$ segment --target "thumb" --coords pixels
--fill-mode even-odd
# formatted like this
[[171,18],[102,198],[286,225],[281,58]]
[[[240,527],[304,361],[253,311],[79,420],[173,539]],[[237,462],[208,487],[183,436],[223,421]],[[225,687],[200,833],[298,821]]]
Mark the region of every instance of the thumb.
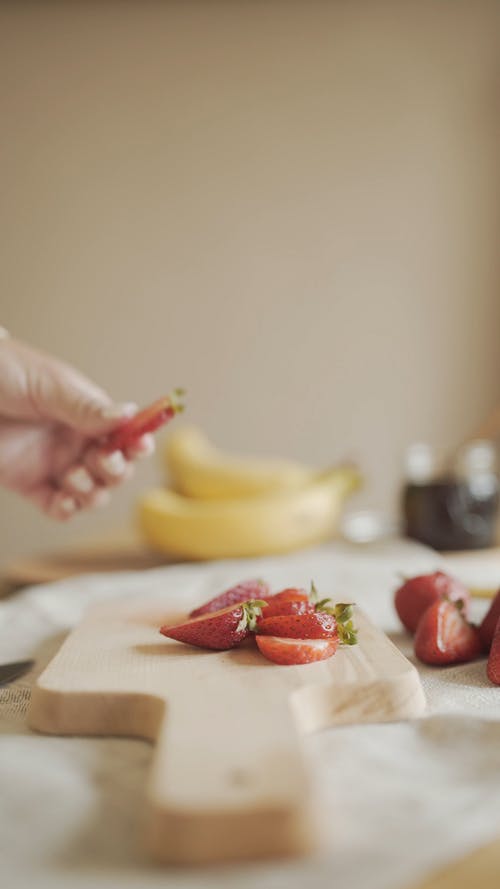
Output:
[[37,393],[35,401],[37,410],[44,418],[59,422],[68,426],[80,433],[90,437],[101,436],[110,432],[126,419],[136,413],[137,406],[130,403],[120,404],[114,403],[107,393],[74,369],[56,361],[52,366],[48,367],[42,379],[38,381]]

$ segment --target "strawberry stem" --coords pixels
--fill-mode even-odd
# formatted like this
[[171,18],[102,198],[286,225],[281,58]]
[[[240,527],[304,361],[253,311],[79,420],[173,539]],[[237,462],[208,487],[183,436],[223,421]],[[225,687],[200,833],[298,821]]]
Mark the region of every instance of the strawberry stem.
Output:
[[237,630],[239,632],[247,629],[253,632],[255,631],[258,617],[262,616],[262,608],[268,604],[266,601],[257,599],[255,600],[249,600],[241,604],[242,612],[242,616],[240,622],[238,623]]
[[185,409],[185,405],[183,400],[186,393],[184,389],[180,388],[176,388],[170,393],[168,397],[170,401],[171,408],[173,409],[174,413],[182,413]]
[[352,618],[353,610],[351,603],[337,603],[333,609],[333,613],[336,618],[340,644],[345,645],[353,645],[357,644],[357,629],[354,625]]

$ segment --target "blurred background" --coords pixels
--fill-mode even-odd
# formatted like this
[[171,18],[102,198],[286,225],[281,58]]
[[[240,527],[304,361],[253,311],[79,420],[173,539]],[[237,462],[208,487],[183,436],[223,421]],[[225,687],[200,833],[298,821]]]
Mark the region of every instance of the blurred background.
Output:
[[[356,503],[395,512],[406,446],[422,439],[445,451],[475,426],[500,398],[500,123],[500,4],[496,2],[347,2],[213,1],[143,2],[3,2],[0,7],[1,201],[0,322],[15,335],[74,363],[119,399],[146,403],[178,384],[188,388],[189,417],[227,450],[289,456],[321,466],[347,456],[358,460],[368,480]],[[0,492],[0,561],[126,525],[138,493],[160,478],[158,463],[140,467],[134,482],[116,495],[108,511],[80,517],[66,527],[53,525],[11,494]]]

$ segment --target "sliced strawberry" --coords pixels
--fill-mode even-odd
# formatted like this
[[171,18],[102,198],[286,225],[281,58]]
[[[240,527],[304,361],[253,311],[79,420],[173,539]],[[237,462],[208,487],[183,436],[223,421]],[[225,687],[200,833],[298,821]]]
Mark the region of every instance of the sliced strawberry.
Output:
[[492,641],[487,664],[487,675],[491,682],[497,685],[500,685],[500,617],[497,621],[495,630]]
[[415,654],[423,662],[427,664],[444,665],[471,661],[480,655],[482,647],[478,629],[467,622],[458,605],[450,601],[443,599],[435,602],[426,610],[419,621],[415,637]]
[[285,638],[273,636],[257,635],[256,641],[260,651],[266,658],[279,665],[301,665],[330,658],[338,648],[338,640],[336,636],[326,639],[307,639]]
[[173,418],[176,414],[183,411],[184,407],[182,400],[184,393],[182,389],[176,389],[171,394],[160,399],[137,413],[109,435],[105,443],[105,448],[110,451],[119,450],[125,450],[135,444],[140,437],[147,433],[153,432]]
[[309,613],[282,615],[276,615],[268,617],[264,616],[257,621],[257,632],[260,634],[290,638],[311,639],[319,639],[332,637],[337,634],[337,622],[334,616],[325,612],[314,612]]
[[260,616],[263,602],[259,600],[251,600],[244,603],[230,606],[222,610],[205,614],[174,626],[162,626],[160,632],[164,635],[175,640],[199,647],[220,650],[224,650],[232,648],[241,642],[255,629],[257,617]]
[[309,595],[305,590],[298,588],[287,588],[271,596],[266,596],[267,602],[266,608],[263,611],[263,616],[267,617],[280,614],[303,613],[307,611],[314,611],[314,606],[310,601]]
[[407,579],[395,592],[395,607],[401,621],[409,632],[414,633],[421,617],[430,605],[439,600],[445,598],[455,601],[461,600],[464,604],[464,615],[468,613],[470,597],[468,590],[460,581],[443,572],[439,571],[431,574],[417,576]]
[[479,630],[483,645],[485,651],[489,651],[491,646],[496,627],[500,616],[500,590],[499,590],[492,602],[489,609],[480,625]]
[[242,582],[228,589],[190,612],[189,617],[193,618],[208,613],[223,609],[231,605],[254,599],[266,599],[270,598],[270,589],[267,583],[262,580],[254,579]]
[[313,603],[300,600],[281,600],[278,602],[274,602],[272,597],[266,597],[267,604],[263,609],[263,618],[271,617],[275,616],[312,613],[316,612]]

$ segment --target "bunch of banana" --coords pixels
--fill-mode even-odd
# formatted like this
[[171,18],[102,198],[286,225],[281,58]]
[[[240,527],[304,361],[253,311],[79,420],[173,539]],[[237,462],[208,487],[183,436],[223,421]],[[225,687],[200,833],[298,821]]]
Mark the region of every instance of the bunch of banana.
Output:
[[345,498],[360,485],[360,474],[353,466],[339,466],[322,473],[292,461],[229,457],[218,452],[196,428],[180,427],[171,434],[167,447],[165,457],[172,487],[156,489],[145,495],[140,504],[140,524],[148,542],[156,548],[169,554],[188,559],[210,559],[255,556],[287,552],[328,540],[336,530]]

